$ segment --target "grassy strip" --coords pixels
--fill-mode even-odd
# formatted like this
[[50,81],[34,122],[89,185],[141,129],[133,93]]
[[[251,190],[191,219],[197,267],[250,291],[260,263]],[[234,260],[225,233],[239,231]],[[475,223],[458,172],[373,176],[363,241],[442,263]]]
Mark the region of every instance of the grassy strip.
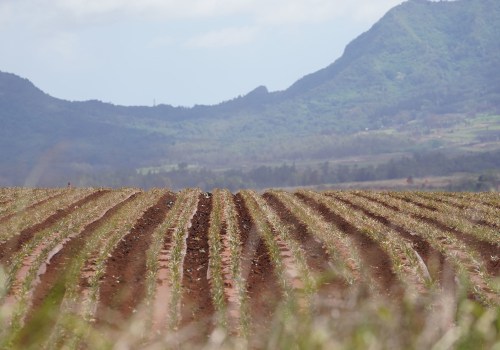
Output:
[[[60,315],[51,335],[46,343],[47,346],[60,343],[63,339],[74,348],[82,338],[82,335],[92,332],[92,324],[94,320],[94,315],[98,301],[100,280],[105,270],[105,264],[115,246],[131,230],[133,226],[146,210],[155,204],[165,192],[158,190],[152,190],[146,193],[142,193],[127,203],[117,212],[93,232],[80,253],[72,261],[65,280],[65,293],[61,305]],[[68,319],[75,323],[75,317],[79,324],[78,328],[69,332],[64,331]],[[87,274],[88,288],[82,291],[79,282],[82,277],[82,272]]]
[[[76,235],[97,218],[101,216],[118,202],[128,198],[135,191],[131,190],[110,192],[92,203],[88,203],[59,222],[53,227],[47,229],[41,232],[32,240],[28,242],[18,254],[14,258],[9,270],[10,281],[9,287],[16,290],[10,292],[15,294],[15,305],[11,320],[11,326],[9,334],[13,336],[22,328],[26,312],[29,308],[31,300],[33,286],[39,270],[42,263],[48,259],[48,255],[57,245],[62,244],[64,240],[72,235]],[[27,260],[29,263],[29,268],[22,276],[18,276],[18,272],[23,273],[20,270]],[[15,283],[21,283],[18,287]]]
[[483,204],[491,206],[496,208],[500,208],[500,197],[497,192],[493,191],[494,192],[481,192],[477,193],[467,192],[444,192],[439,195],[450,197],[463,199],[465,201],[469,201]]
[[[480,257],[462,242],[452,235],[437,228],[421,220],[416,219],[411,216],[411,205],[402,200],[387,196],[382,193],[376,192],[362,192],[364,206],[371,211],[383,216],[407,230],[420,236],[429,242],[452,262],[457,271],[458,275],[463,276],[468,287],[472,288],[472,292],[483,301],[487,303],[498,302],[498,291],[488,276],[481,261]],[[399,210],[393,210],[377,202],[385,203],[391,206],[399,208]],[[372,199],[374,201],[367,201],[366,198]]]
[[[421,259],[410,243],[404,240],[402,236],[395,230],[364,214],[360,215],[359,211],[353,212],[350,206],[338,201],[328,198],[328,202],[337,209],[338,213],[344,217],[361,231],[367,234],[381,245],[391,258],[394,270],[402,282],[407,285],[406,291],[411,293],[414,292],[424,292],[434,284],[430,277],[426,267],[422,266]],[[334,193],[337,198],[351,200],[349,193],[339,191]]]
[[[457,197],[448,196],[444,196],[439,193],[417,192],[416,195],[426,201],[423,202],[433,206],[438,207],[440,211],[452,212],[455,215],[463,215],[475,223],[481,222],[485,222],[490,225],[500,227],[500,217],[498,208],[494,208],[481,202],[471,200]],[[498,238],[500,240],[500,233]]]
[[172,235],[172,240],[169,263],[169,272],[171,291],[169,305],[170,314],[169,315],[169,325],[170,329],[177,329],[180,319],[180,303],[182,295],[182,288],[183,262],[186,250],[186,240],[188,231],[191,224],[191,220],[196,212],[199,199],[200,191],[198,190],[191,190],[190,195],[184,205],[183,211],[178,219],[178,224],[174,229]]
[[56,213],[58,209],[67,207],[95,191],[95,189],[83,189],[79,190],[73,190],[69,192],[67,196],[62,196],[53,201],[49,201],[42,206],[22,211],[16,214],[4,222],[0,226],[0,242],[17,235],[22,231],[41,222],[50,216]]
[[299,220],[305,224],[309,233],[318,237],[325,245],[330,255],[333,259],[335,263],[335,269],[338,275],[342,277],[348,284],[352,285],[359,276],[359,272],[362,264],[359,256],[357,250],[352,248],[353,244],[348,237],[339,230],[336,226],[325,221],[322,217],[292,194],[284,191],[271,191]]
[[227,190],[221,190],[217,192],[221,197],[223,209],[223,216],[226,227],[226,237],[227,246],[224,248],[229,250],[230,261],[229,266],[230,273],[229,279],[235,284],[238,295],[236,303],[239,310],[239,322],[237,326],[240,335],[248,336],[249,326],[250,321],[248,309],[248,303],[246,291],[245,282],[242,276],[241,266],[242,252],[242,243],[240,239],[240,234],[238,224],[237,211],[234,203],[232,194]]
[[[391,193],[390,195],[395,198],[412,201],[406,205],[407,210],[411,210],[412,214],[425,218],[429,218],[437,221],[445,225],[450,228],[470,234],[480,240],[494,244],[498,244],[500,241],[500,233],[497,229],[477,223],[474,223],[467,219],[463,210],[459,210],[455,208],[447,206],[441,203],[438,206],[438,211],[434,211],[417,205],[417,204],[426,205],[432,204],[428,200],[420,198],[417,193],[409,192],[403,192],[399,193]],[[492,220],[497,220],[499,212],[497,209]]]
[[291,313],[296,309],[297,300],[291,282],[287,276],[285,267],[278,244],[273,234],[272,227],[267,220],[264,213],[261,210],[258,203],[255,199],[256,195],[254,191],[244,190],[241,193],[259,234],[264,241],[268,250],[271,260],[273,264],[278,282],[281,287],[283,294],[283,302],[287,310]]
[[146,294],[145,301],[146,305],[152,305],[154,300],[157,283],[157,277],[160,264],[159,261],[159,254],[163,247],[165,238],[170,228],[176,226],[179,218],[184,208],[185,203],[189,199],[191,192],[190,190],[184,190],[178,194],[175,202],[162,223],[154,231],[152,235],[152,242],[147,254],[147,260],[146,264],[147,268],[146,283]]
[[60,189],[11,189],[9,192],[5,191],[3,196],[0,196],[0,218],[8,215],[12,215],[25,209],[28,207],[37,203],[48,199],[64,192],[66,190]]
[[[421,292],[425,290],[423,272],[420,268],[419,260],[415,252],[410,245],[405,242],[398,233],[373,219],[363,214],[354,211],[346,204],[338,200],[310,191],[300,191],[305,195],[326,206],[330,211],[343,218],[351,224],[360,232],[368,236],[382,248],[390,257],[392,264],[392,269],[396,274],[400,282],[407,286],[406,290],[414,292],[418,290]],[[410,286],[415,288],[407,288]]]
[[317,283],[312,276],[306,261],[305,253],[299,242],[292,238],[290,231],[291,229],[281,221],[278,214],[269,206],[265,200],[254,192],[250,192],[253,199],[257,204],[274,231],[279,236],[275,236],[276,240],[280,241],[291,251],[294,263],[298,268],[300,275],[300,281],[304,284],[303,289],[305,295],[309,300],[313,293],[317,290]]
[[218,326],[227,329],[228,324],[226,314],[227,304],[225,300],[222,255],[223,247],[221,234],[223,221],[223,205],[224,195],[221,191],[217,190],[213,192],[213,198],[212,211],[210,217],[210,226],[208,231],[209,245],[209,276],[211,288],[212,300],[216,313],[217,320],[216,322]]
[[[171,236],[171,230],[175,228],[178,224],[186,205],[195,194],[193,190],[186,189],[179,193],[176,198],[175,203],[171,203],[172,206],[168,212],[163,222],[156,228],[152,234],[152,241],[150,247],[147,252],[146,265],[147,269],[146,280],[146,294],[144,303],[148,313],[144,316],[145,324],[145,329],[149,331],[149,336],[152,337],[156,336],[153,322],[154,320],[156,295],[158,284],[158,276],[161,265],[160,260],[160,253],[165,247],[165,243],[167,235]],[[168,300],[164,300],[163,303],[168,303]]]

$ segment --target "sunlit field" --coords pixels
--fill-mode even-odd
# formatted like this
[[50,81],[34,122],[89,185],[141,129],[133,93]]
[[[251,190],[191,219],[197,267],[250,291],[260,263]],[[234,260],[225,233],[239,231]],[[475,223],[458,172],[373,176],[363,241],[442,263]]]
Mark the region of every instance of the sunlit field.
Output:
[[215,190],[211,193],[189,188],[176,193],[165,189],[142,190],[138,189],[74,188],[54,189],[2,188],[0,194],[0,349],[81,349],[247,348],[292,349],[500,349],[500,196],[495,192],[473,193],[351,191],[268,190],[264,192]]

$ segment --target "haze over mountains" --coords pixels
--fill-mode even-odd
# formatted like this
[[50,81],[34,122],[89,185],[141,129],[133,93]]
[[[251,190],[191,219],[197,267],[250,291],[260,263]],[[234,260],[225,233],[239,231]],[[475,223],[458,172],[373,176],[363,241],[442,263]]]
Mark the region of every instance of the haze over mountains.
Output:
[[[342,56],[328,67],[304,77],[284,91],[270,92],[264,87],[259,87],[247,94],[214,106],[176,107],[161,105],[153,107],[123,107],[97,101],[69,102],[47,95],[27,80],[10,73],[0,73],[0,185],[13,185],[37,182],[50,184],[50,180],[70,174],[73,178],[108,170],[132,169],[167,166],[183,163],[210,168],[233,168],[263,164],[299,161],[323,161],[349,156],[403,152],[436,148],[453,151],[458,143],[432,138],[432,129],[470,124],[476,115],[500,115],[500,2],[495,0],[461,0],[449,2],[432,2],[424,0],[410,0],[392,9],[368,31],[351,42]],[[490,130],[478,131],[473,137],[489,137],[496,141],[500,117],[494,117]]]

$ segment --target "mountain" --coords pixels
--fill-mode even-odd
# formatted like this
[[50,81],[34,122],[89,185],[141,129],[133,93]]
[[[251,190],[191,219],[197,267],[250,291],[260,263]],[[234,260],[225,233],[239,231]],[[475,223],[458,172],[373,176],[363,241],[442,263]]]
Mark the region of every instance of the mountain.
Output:
[[[262,85],[246,95],[213,106],[175,107],[164,105],[153,107],[123,107],[97,101],[71,102],[49,96],[28,81],[13,74],[0,72],[0,184],[23,184],[66,174],[87,174],[101,171],[174,165],[183,162],[209,167],[232,167],[289,161],[333,159],[346,156],[411,151],[420,147],[451,147],[455,145],[422,137],[436,127],[462,125],[475,115],[499,115],[500,109],[500,2],[496,0],[465,0],[433,2],[424,0],[410,0],[392,9],[371,28],[350,43],[341,57],[324,69],[306,76],[284,91],[270,92]],[[494,117],[494,135],[500,121]]]
[[284,105],[294,109],[306,106],[304,113],[323,120],[326,126],[329,122],[340,131],[355,130],[398,124],[433,113],[437,114],[491,111],[498,111],[500,106],[500,77],[497,73],[500,67],[500,2],[493,0],[471,0],[431,2],[422,0],[414,0],[403,3],[390,11],[368,31],[349,44],[341,58],[326,68],[302,78],[284,92]]

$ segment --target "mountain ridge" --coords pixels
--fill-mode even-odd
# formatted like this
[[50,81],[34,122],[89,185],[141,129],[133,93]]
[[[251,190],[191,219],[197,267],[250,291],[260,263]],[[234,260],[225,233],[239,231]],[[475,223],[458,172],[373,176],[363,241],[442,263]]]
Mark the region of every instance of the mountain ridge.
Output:
[[[383,131],[388,129],[425,131],[429,119],[439,115],[443,121],[456,120],[463,122],[466,116],[481,114],[500,114],[500,38],[500,2],[492,0],[459,0],[451,2],[432,2],[424,0],[409,0],[393,8],[370,28],[347,45],[342,56],[325,68],[302,77],[284,91],[270,91],[262,85],[242,96],[214,105],[196,105],[191,108],[166,105],[148,106],[121,106],[96,100],[82,101],[65,101],[46,94],[28,80],[9,73],[0,72],[0,121],[4,127],[0,130],[0,178],[13,179],[14,170],[6,174],[5,168],[17,169],[20,177],[26,176],[46,152],[60,144],[65,144],[64,150],[54,161],[63,169],[117,169],[127,167],[136,168],[183,162],[194,163],[209,167],[224,167],[227,162],[237,167],[248,163],[293,161],[299,159],[333,158],[346,154],[346,144],[353,148],[352,154],[385,151],[398,148],[408,150],[420,141],[417,136],[408,142],[408,135]],[[370,139],[369,145],[378,144],[380,148],[353,150],[360,139]],[[366,130],[374,130],[371,134],[363,136]]]

